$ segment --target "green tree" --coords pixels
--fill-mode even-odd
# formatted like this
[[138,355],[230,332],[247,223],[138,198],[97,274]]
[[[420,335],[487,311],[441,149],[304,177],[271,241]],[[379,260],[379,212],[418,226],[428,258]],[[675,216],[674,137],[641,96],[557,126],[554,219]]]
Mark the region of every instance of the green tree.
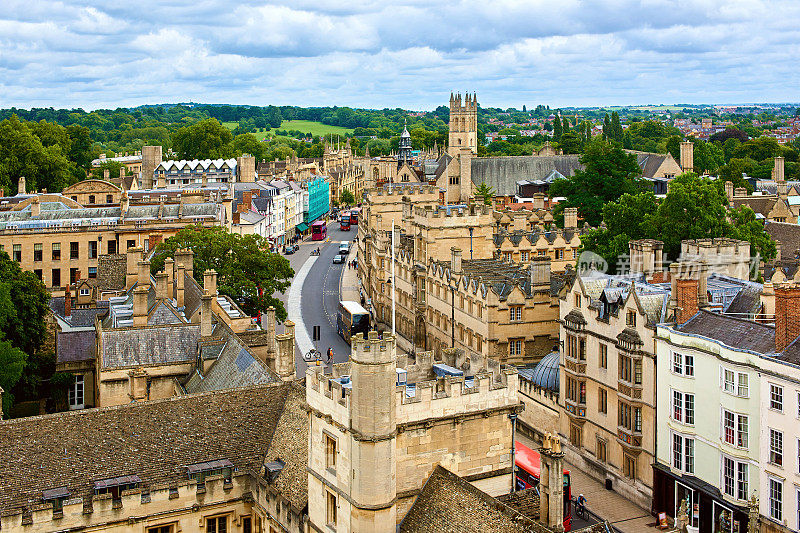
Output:
[[619,115],[615,110],[611,116],[611,120],[610,131],[612,139],[616,142],[622,143],[623,139],[623,131]]
[[355,202],[355,198],[352,192],[345,188],[340,195],[340,203],[347,206],[353,205]]
[[672,135],[667,139],[666,146],[666,151],[674,158],[676,162],[680,162],[680,143],[682,142],[682,138],[677,135]]
[[591,230],[581,237],[583,249],[592,251],[602,256],[614,272],[621,255],[628,253],[628,242],[633,239],[657,239],[664,242],[664,252],[668,258],[678,259],[681,240],[711,237],[729,237],[750,242],[752,255],[758,254],[767,261],[776,256],[776,246],[750,208],[745,206],[732,210],[727,209],[728,203],[720,180],[713,181],[699,177],[691,172],[680,176],[671,182],[669,192],[660,203],[652,192],[622,195],[616,202],[609,202],[603,208],[603,220],[606,226]]
[[476,187],[475,192],[475,196],[482,198],[485,205],[492,205],[492,202],[495,196],[495,189],[489,185],[484,182],[480,182],[482,183]]
[[560,141],[563,132],[562,125],[559,115],[556,115],[553,124],[553,140],[557,142]]
[[265,158],[265,153],[267,149],[266,144],[261,142],[251,133],[244,133],[236,136],[233,140],[233,155],[238,156],[245,154],[249,154],[255,157],[256,161],[260,161]]
[[233,138],[231,131],[220,123],[217,119],[210,119],[202,120],[194,124],[180,128],[173,134],[172,139],[173,148],[182,159],[206,159],[227,158],[232,156],[233,152],[232,142]]
[[639,191],[641,181],[640,177],[641,171],[634,156],[623,151],[620,147],[601,139],[595,139],[588,144],[581,159],[584,169],[576,171],[574,176],[557,180],[551,185],[549,192],[551,197],[565,196],[565,201],[559,202],[553,210],[556,219],[560,225],[563,220],[563,209],[569,207],[577,207],[581,217],[593,227],[601,223],[603,205],[608,202],[615,201],[625,193],[633,194]]
[[9,193],[16,193],[18,177],[25,176],[28,190],[36,190],[44,188],[52,192],[61,191],[70,178],[70,163],[64,154],[60,145],[55,144],[45,147],[29,125],[21,121],[16,115],[0,122],[0,185]]
[[0,403],[4,416],[7,417],[11,402],[13,398],[11,392],[22,376],[28,356],[21,349],[14,347],[9,341],[3,340],[0,343],[0,386],[4,392]]
[[269,242],[257,235],[241,235],[229,233],[222,227],[191,226],[183,229],[156,247],[151,264],[152,272],[163,270],[165,258],[173,256],[178,248],[191,248],[194,253],[194,277],[202,286],[205,269],[214,269],[218,274],[218,289],[220,293],[228,295],[250,316],[254,316],[260,311],[266,311],[270,305],[276,308],[276,315],[281,321],[288,317],[283,303],[273,295],[288,289],[294,272],[286,258],[269,251]]

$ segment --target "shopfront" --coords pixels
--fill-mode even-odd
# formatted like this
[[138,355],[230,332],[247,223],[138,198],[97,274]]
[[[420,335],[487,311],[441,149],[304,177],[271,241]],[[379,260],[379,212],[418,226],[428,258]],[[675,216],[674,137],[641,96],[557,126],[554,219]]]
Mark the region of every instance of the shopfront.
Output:
[[693,476],[678,475],[662,465],[656,464],[654,468],[654,509],[656,513],[665,512],[672,518],[676,517],[682,501],[686,499],[689,533],[747,533],[747,509],[724,500],[718,488]]

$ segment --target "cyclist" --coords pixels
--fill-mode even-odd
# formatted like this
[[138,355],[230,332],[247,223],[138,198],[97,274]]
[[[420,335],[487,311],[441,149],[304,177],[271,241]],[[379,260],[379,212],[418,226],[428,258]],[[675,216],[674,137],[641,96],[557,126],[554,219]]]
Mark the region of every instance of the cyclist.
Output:
[[586,516],[586,500],[585,496],[581,493],[576,500],[576,515],[581,516],[585,518]]

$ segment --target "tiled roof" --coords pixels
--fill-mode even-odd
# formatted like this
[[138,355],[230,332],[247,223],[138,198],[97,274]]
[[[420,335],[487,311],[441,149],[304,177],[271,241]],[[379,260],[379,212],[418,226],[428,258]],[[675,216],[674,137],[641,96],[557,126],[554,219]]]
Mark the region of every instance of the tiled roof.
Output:
[[795,224],[766,221],[764,228],[765,232],[771,236],[776,241],[780,242],[781,256],[782,259],[793,260],[796,256],[796,254],[800,254],[800,225]]
[[[196,395],[97,409],[60,413],[0,422],[0,511],[41,502],[43,491],[65,485],[73,498],[92,495],[94,480],[137,474],[145,488],[155,484],[186,480],[186,465],[217,459],[228,459],[236,470],[259,472],[285,408],[297,409],[296,405],[286,406],[287,398],[295,405],[302,400],[292,384],[286,383]],[[284,438],[300,440],[305,447],[308,436],[308,427],[296,422],[295,434]],[[306,458],[287,454],[282,460],[305,470]]]
[[95,358],[96,340],[96,330],[82,330],[80,331],[57,332],[56,337],[56,351],[57,363],[73,362],[91,360]]
[[278,376],[273,373],[268,367],[250,353],[238,340],[234,334],[228,334],[227,342],[216,360],[204,375],[198,372],[194,374],[185,387],[188,393],[204,392],[249,386],[250,385],[271,383],[279,380]]
[[542,532],[547,530],[519,512],[495,499],[441,466],[437,466],[426,482],[423,488],[399,526],[400,532],[417,533],[482,533],[486,532],[511,533],[537,531]]
[[743,197],[735,197],[731,200],[735,207],[739,207],[743,205],[749,206],[755,213],[760,214],[766,217],[773,208],[777,200],[777,197],[749,196]]
[[684,324],[676,328],[680,333],[694,334],[710,338],[718,341],[729,347],[746,350],[762,354],[774,353],[775,349],[774,327],[753,321],[736,318],[706,311],[701,311]]
[[555,155],[553,156],[514,156],[473,158],[471,162],[471,178],[474,184],[479,185],[483,182],[494,188],[497,196],[513,196],[517,193],[516,182],[523,179],[532,180],[540,180],[545,178],[555,170],[567,177],[574,175],[575,171],[583,168],[579,160],[581,156],[575,155]]
[[181,363],[193,361],[197,354],[197,343],[200,333],[200,324],[189,324],[179,325],[171,324],[164,326],[154,326],[142,328],[128,328],[102,331],[102,346],[101,363],[103,368],[107,369],[154,365]]

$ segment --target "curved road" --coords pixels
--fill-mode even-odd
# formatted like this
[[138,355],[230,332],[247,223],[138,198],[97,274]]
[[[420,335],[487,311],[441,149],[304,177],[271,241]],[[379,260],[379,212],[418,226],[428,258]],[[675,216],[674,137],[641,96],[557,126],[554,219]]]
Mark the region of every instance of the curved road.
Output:
[[[355,227],[348,231],[341,231],[337,222],[331,222],[328,226],[328,240],[324,242],[317,241],[301,244],[301,250],[290,258],[296,271],[296,276],[288,295],[289,318],[296,322],[297,349],[296,360],[297,377],[305,375],[306,365],[301,356],[308,350],[313,331],[313,326],[320,326],[321,341],[314,343],[317,349],[324,354],[330,346],[333,350],[335,363],[348,361],[351,347],[338,335],[336,325],[338,305],[340,298],[340,282],[345,264],[333,264],[332,260],[338,252],[339,244],[343,241],[351,241],[358,234]],[[320,257],[310,256],[310,251],[319,245],[321,251]],[[307,336],[300,330],[303,326],[307,332]]]

